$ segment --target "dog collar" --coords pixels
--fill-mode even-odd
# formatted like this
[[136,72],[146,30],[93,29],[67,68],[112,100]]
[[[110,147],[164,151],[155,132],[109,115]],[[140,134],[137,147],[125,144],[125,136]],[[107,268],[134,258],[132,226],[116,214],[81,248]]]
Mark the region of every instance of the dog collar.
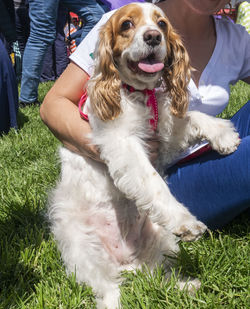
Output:
[[88,116],[87,114],[83,112],[86,101],[88,97],[86,89],[85,91],[80,99],[79,103],[78,104],[79,111],[81,118],[87,120],[85,121],[89,121]]
[[130,92],[140,91],[141,92],[148,97],[146,105],[150,108],[152,116],[149,121],[151,126],[154,131],[157,129],[158,121],[158,106],[155,94],[155,88],[151,90],[150,89],[138,90],[131,86],[126,84],[123,84],[122,87],[126,89]]
[[[131,86],[127,85],[128,84],[123,84],[122,87],[126,89],[130,92],[141,91],[142,93],[148,97],[146,105],[150,108],[152,116],[149,121],[151,126],[154,131],[157,129],[158,121],[158,107],[156,98],[155,93],[155,89],[149,90],[151,89],[137,90]],[[87,92],[85,91],[80,100],[78,105],[80,116],[84,119],[88,121],[88,116],[87,114],[83,112],[84,106],[86,102],[88,95],[87,97]]]

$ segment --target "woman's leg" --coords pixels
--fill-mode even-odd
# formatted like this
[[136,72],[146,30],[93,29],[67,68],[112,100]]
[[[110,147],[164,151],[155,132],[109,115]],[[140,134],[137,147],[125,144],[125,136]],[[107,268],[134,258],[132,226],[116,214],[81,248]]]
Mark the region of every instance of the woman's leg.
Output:
[[234,124],[235,128],[236,128],[240,135],[240,138],[246,137],[246,136],[250,135],[250,101],[248,101],[231,119],[231,120]]
[[213,151],[191,161],[181,165],[175,165],[167,171],[168,176],[167,180],[170,189],[174,196],[181,202],[200,220],[207,224],[209,228],[214,229],[223,226],[239,214],[250,207],[250,122],[249,118],[250,112],[250,101],[232,117],[232,121],[235,125],[242,139],[238,148],[234,153],[227,156],[223,156]]

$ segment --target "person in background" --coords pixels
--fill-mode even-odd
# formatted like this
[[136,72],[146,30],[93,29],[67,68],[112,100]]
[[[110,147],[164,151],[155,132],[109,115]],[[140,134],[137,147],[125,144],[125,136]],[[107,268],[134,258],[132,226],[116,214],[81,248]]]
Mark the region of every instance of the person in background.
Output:
[[75,51],[77,46],[80,44],[81,40],[81,36],[83,29],[84,31],[84,27],[83,23],[75,13],[71,12],[70,12],[68,16],[68,21],[64,29],[66,40],[68,42],[69,54],[71,54]]
[[[18,93],[16,76],[14,71],[13,64],[9,55],[12,49],[13,44],[16,42],[15,20],[14,11],[13,1],[7,0],[0,0],[0,134],[8,133],[9,129],[13,128],[17,129],[18,97]],[[14,63],[14,56],[13,61]]]
[[48,47],[48,49],[44,60],[42,73],[39,81],[44,82],[52,80],[56,80],[62,73],[68,65],[69,61],[67,53],[67,48],[65,40],[64,28],[67,19],[68,11],[65,7],[59,5],[57,18],[56,25],[56,38],[52,45]]
[[[166,14],[172,25],[180,35],[188,53],[193,70],[189,86],[190,99],[189,110],[197,110],[212,116],[216,116],[222,112],[229,103],[230,87],[240,80],[250,84],[250,37],[244,28],[226,19],[216,19],[213,14],[223,8],[229,0],[165,0],[157,4]],[[237,150],[228,156],[223,156],[213,151],[205,152],[201,155],[197,151],[197,147],[188,149],[181,156],[178,161],[170,167],[166,167],[167,183],[173,195],[190,210],[190,212],[212,229],[220,228],[250,207],[250,107],[250,100],[235,114],[231,120],[240,134],[241,142]],[[93,70],[94,62],[92,57],[100,28],[109,18],[113,12],[107,13],[82,42],[70,58],[71,62],[46,96],[40,110],[41,118],[55,135],[69,150],[96,160],[100,160],[98,149],[92,144],[88,137],[91,130],[88,122],[80,118],[78,104]],[[158,147],[157,135],[153,140],[148,142],[151,162],[157,157]]]
[[15,70],[18,83],[21,79],[22,71],[22,59],[26,43],[28,39],[29,33],[29,22],[28,9],[27,0],[15,0],[13,1],[14,5],[15,17],[15,23],[17,40],[13,45],[14,58],[15,66]]
[[104,11],[107,11],[117,9],[127,4],[134,2],[146,2],[143,0],[139,0],[135,1],[131,0],[101,0],[98,2],[101,2],[104,6],[105,4],[106,10]]
[[19,45],[21,56],[23,56],[24,51],[29,35],[29,24],[30,22],[29,17],[27,0],[14,0],[15,17],[16,25],[16,30],[17,38]]
[[65,39],[67,46],[67,52],[68,56],[72,54],[76,49],[76,40],[71,37],[72,34],[77,32],[78,28],[78,24],[77,26],[76,21],[78,22],[78,17],[77,15],[73,13],[75,16],[70,15],[72,14],[70,11],[68,18],[68,20],[65,26],[64,27]]
[[250,5],[249,1],[239,1],[236,6],[237,15],[236,22],[238,24],[240,24],[245,27],[248,33],[250,34]]
[[20,95],[19,100],[23,108],[24,107],[33,104],[40,104],[37,100],[38,94],[38,87],[43,67],[43,63],[48,47],[54,42],[56,35],[56,26],[57,14],[59,2],[71,11],[76,13],[80,18],[84,20],[84,30],[81,35],[82,40],[103,15],[104,11],[96,1],[92,0],[29,0],[30,34],[25,49],[23,57],[22,75]]
[[0,136],[4,133],[7,134],[10,128],[18,128],[17,118],[18,108],[18,94],[17,83],[15,74],[13,66],[9,56],[1,38],[0,39]]
[[9,53],[10,55],[11,51],[11,46],[17,39],[16,29],[15,24],[15,14],[13,0],[0,0],[0,33],[2,34],[2,38]]
[[18,80],[20,80],[21,72],[21,55],[17,38],[15,19],[15,13],[13,0],[0,0],[0,31],[2,34],[2,39],[5,46],[9,55],[11,55],[11,59],[14,66],[15,73]]

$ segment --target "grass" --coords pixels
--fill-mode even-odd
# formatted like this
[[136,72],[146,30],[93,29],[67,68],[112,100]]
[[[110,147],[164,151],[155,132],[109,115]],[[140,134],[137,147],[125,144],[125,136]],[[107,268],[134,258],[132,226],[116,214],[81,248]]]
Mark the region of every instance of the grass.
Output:
[[[60,255],[50,234],[45,214],[47,193],[54,186],[59,173],[59,165],[57,159],[57,148],[59,143],[41,121],[37,107],[31,107],[20,110],[19,115],[20,130],[12,130],[6,135],[0,137],[0,309],[6,309],[43,308],[47,309],[95,308],[94,298],[90,288],[76,283],[74,276],[67,277],[60,259]],[[123,308],[212,308],[249,308],[249,273],[250,267],[249,259],[250,255],[249,242],[249,222],[244,214],[222,230],[207,234],[197,242],[182,244],[182,250],[177,262],[188,275],[199,278],[202,282],[202,287],[195,295],[191,296],[174,288],[175,277],[168,282],[163,281],[163,272],[161,268],[157,269],[152,276],[146,270],[135,275],[129,273],[125,274],[126,279],[121,288]],[[229,107],[223,112],[222,116],[227,118],[232,116],[250,97],[250,87],[242,83],[238,83],[232,90],[232,95]],[[40,84],[38,99],[42,100],[52,83]]]

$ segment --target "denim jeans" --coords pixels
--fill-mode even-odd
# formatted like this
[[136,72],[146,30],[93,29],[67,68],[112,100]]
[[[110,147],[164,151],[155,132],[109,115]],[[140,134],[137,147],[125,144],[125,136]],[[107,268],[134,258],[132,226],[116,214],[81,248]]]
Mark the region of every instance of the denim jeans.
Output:
[[61,3],[71,11],[77,14],[84,21],[84,25],[83,30],[81,34],[81,40],[83,40],[88,33],[93,27],[100,19],[105,12],[99,4],[92,0],[61,0]]
[[249,100],[231,119],[240,135],[241,142],[238,148],[234,153],[224,156],[212,151],[184,164],[176,165],[167,170],[167,182],[172,194],[190,210],[198,219],[207,224],[210,229],[220,228],[229,222],[235,217],[244,211],[249,210],[250,206],[250,111],[250,102]]
[[29,21],[28,7],[23,5],[15,9],[16,30],[17,35],[17,39],[18,41],[21,54],[23,56],[24,51],[26,43],[28,39],[29,35],[29,25],[30,19]]
[[[59,0],[29,0],[30,31],[30,35],[24,51],[23,60],[23,66],[20,97],[19,100],[27,103],[31,103],[37,100],[38,94],[38,87],[43,66],[43,63],[47,49],[54,42],[56,35],[56,23]],[[85,23],[84,30],[82,34],[83,39],[86,35],[99,20],[104,12],[100,6],[94,0],[62,0],[59,2],[66,6],[69,10],[74,12],[79,15],[79,17],[84,19]]]
[[56,80],[60,76],[67,66],[69,62],[69,59],[67,53],[67,46],[65,40],[64,29],[67,19],[67,9],[59,5],[57,16],[56,29],[56,37],[54,43],[48,47],[44,60],[43,64],[43,68],[40,80],[41,82],[45,82],[51,80]]

